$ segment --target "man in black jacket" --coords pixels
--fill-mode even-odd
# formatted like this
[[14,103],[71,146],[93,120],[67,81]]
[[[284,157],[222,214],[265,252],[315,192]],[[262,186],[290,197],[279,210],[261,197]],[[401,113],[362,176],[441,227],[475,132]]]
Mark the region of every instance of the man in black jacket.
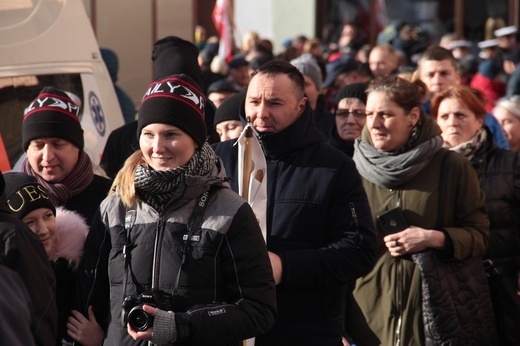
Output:
[[[300,72],[289,63],[281,60],[272,60],[253,73],[245,98],[245,115],[259,134],[267,163],[267,245],[277,289],[278,318],[276,324],[268,333],[256,338],[256,345],[309,345],[336,346],[341,344],[342,326],[342,308],[347,284],[368,272],[374,265],[376,238],[369,205],[358,173],[352,160],[339,151],[325,144],[312,119],[312,111],[304,94],[304,79]],[[232,186],[236,189],[237,166],[236,153],[232,140],[214,145],[215,151],[222,158]]]
[[[57,309],[55,301],[55,278],[47,256],[41,241],[22,221],[11,215],[7,205],[8,202],[4,193],[5,183],[3,176],[0,171],[0,263],[18,274],[24,283],[31,301],[30,312],[31,321],[26,321],[31,327],[32,335],[37,345],[55,346],[56,342],[57,326]],[[6,341],[7,336],[2,334],[0,340]],[[18,293],[20,300],[23,296],[23,291]],[[26,340],[27,336],[20,336],[20,340]],[[13,302],[15,305],[17,299],[13,298]],[[5,290],[1,294],[8,294]],[[19,316],[13,316],[14,320]],[[20,314],[25,313],[20,310]]]

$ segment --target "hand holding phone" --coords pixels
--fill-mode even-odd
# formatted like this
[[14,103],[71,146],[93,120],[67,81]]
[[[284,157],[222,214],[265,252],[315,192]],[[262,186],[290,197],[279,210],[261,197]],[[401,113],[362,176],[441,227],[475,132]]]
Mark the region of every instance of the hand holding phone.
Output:
[[386,235],[397,233],[409,227],[406,221],[400,208],[396,207],[385,212],[381,214],[376,217],[382,231]]

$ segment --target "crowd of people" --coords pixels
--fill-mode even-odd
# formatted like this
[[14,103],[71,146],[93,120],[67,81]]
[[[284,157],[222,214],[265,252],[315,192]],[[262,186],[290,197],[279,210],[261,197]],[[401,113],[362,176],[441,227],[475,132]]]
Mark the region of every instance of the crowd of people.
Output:
[[[412,23],[400,23],[392,37],[381,35],[372,47],[358,26],[346,23],[337,42],[326,43],[300,35],[285,42],[283,50],[275,55],[271,41],[249,31],[230,60],[219,57],[219,40],[198,34],[195,43],[171,35],[155,42],[151,50],[155,74],[133,116],[129,106],[124,126],[110,133],[100,165],[106,176],[100,176],[86,152],[79,117],[80,99],[72,93],[47,85],[20,116],[23,150],[28,154],[20,171],[0,174],[1,283],[5,293],[1,303],[1,340],[12,345],[165,345],[446,345],[520,345],[520,291],[520,68],[520,45],[516,26],[496,28],[493,38],[474,43],[450,33],[437,42],[419,34]],[[267,190],[264,237],[254,210],[238,193],[240,171],[237,138],[251,126],[261,146],[266,163]],[[105,61],[115,67],[114,84],[117,80],[117,62],[110,50],[103,50]]]

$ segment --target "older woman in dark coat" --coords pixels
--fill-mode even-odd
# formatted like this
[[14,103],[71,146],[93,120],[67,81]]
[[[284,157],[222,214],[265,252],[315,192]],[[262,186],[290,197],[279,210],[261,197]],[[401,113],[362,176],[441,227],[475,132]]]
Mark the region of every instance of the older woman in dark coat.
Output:
[[490,221],[490,242],[485,257],[484,265],[487,270],[500,345],[520,345],[520,329],[518,323],[520,316],[520,219],[520,153],[508,151],[497,147],[489,130],[483,123],[485,112],[482,102],[468,87],[456,86],[438,94],[432,101],[432,113],[443,132],[444,147],[461,154],[471,163],[477,173],[481,187],[486,195],[486,205]]

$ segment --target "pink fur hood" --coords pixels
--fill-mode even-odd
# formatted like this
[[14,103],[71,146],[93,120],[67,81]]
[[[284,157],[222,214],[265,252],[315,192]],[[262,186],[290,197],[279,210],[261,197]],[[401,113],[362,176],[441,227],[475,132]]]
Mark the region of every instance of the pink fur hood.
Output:
[[89,230],[89,228],[84,219],[81,215],[73,211],[68,210],[59,206],[56,210],[56,215],[57,231],[56,240],[52,254],[48,255],[50,260],[55,260],[59,258],[64,258],[68,260],[69,266],[70,266],[76,269],[83,254],[83,246]]

